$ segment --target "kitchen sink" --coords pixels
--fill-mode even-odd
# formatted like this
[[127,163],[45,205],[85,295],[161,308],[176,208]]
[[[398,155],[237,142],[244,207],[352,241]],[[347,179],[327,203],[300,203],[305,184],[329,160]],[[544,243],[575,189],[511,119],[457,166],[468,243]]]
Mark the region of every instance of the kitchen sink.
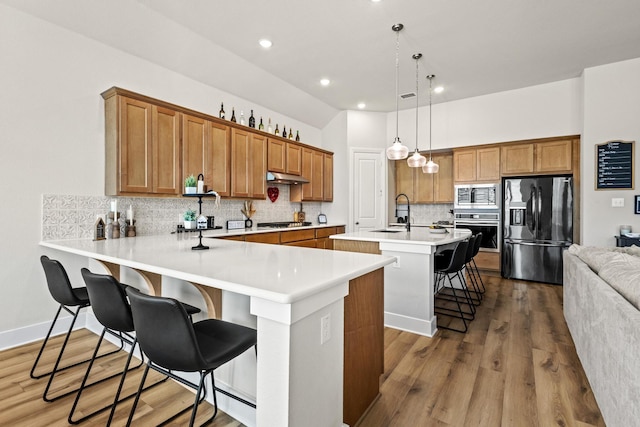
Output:
[[379,230],[373,230],[370,232],[387,233],[398,233],[404,230],[399,230],[385,229],[381,229]]

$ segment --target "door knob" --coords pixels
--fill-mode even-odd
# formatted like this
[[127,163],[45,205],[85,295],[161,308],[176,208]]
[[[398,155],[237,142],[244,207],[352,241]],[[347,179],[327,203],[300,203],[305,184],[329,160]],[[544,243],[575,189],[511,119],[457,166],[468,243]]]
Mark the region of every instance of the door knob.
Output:
[[359,222],[356,222],[355,225],[359,225]]

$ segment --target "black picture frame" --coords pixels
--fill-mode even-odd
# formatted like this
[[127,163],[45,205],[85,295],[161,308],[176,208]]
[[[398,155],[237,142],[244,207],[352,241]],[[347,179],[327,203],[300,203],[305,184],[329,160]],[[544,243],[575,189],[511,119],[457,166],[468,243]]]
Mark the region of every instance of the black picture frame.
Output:
[[634,204],[634,213],[636,214],[640,214],[640,195],[635,195],[634,198],[635,203]]
[[319,214],[318,217],[318,223],[321,224],[326,224],[327,222],[327,218],[325,214]]

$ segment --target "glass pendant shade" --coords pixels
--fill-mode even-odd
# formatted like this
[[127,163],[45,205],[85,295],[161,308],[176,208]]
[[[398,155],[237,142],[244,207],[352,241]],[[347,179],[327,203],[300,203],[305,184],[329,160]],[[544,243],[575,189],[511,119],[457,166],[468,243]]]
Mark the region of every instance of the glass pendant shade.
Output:
[[386,151],[387,157],[390,160],[401,160],[407,158],[409,150],[406,146],[402,144],[399,138],[396,138],[392,146],[388,147]]
[[422,168],[423,173],[428,173],[432,174],[434,173],[438,173],[439,169],[439,164],[435,163],[431,158]]
[[416,168],[425,166],[427,162],[426,158],[419,153],[418,149],[417,148],[412,156],[407,158],[407,162],[409,167],[414,167]]

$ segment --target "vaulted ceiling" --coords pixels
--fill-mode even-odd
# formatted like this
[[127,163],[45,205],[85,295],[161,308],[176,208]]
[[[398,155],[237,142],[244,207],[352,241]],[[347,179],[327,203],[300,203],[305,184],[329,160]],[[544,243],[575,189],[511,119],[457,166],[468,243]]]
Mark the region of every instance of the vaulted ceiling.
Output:
[[[91,38],[149,60],[203,82],[318,127],[324,126],[339,110],[356,109],[359,102],[366,103],[366,110],[387,112],[395,109],[395,72],[396,34],[391,30],[392,24],[403,23],[405,28],[400,33],[400,93],[414,92],[416,83],[414,53],[420,52],[420,100],[423,105],[428,101],[426,74],[436,74],[435,84],[444,86],[444,92],[433,97],[434,103],[455,100],[577,77],[586,68],[640,56],[640,1],[636,0],[456,0],[333,0],[313,1],[273,0],[268,1],[192,0],[0,0],[6,4]],[[257,42],[262,38],[269,38],[274,45],[266,51]],[[400,100],[400,109],[416,106],[414,100]],[[332,80],[328,87],[320,85],[319,80],[324,77]]]

